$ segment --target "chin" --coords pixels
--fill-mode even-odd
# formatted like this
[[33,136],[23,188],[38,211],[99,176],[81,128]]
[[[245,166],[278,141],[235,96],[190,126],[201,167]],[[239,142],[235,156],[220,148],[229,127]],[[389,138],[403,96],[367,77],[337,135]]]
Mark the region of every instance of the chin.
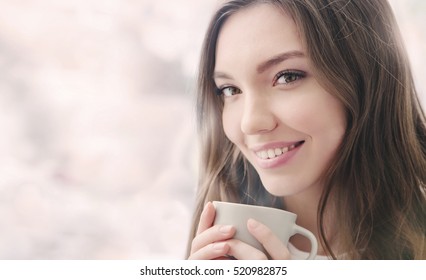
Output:
[[300,180],[291,180],[280,178],[261,178],[262,184],[268,192],[272,195],[279,197],[292,196],[307,190],[311,184],[307,184],[299,181]]
[[263,180],[262,178],[262,183],[266,190],[272,195],[280,197],[283,196],[287,196],[292,195],[298,192],[294,185],[295,184],[290,184],[290,183],[283,180],[274,180],[268,179],[270,180]]

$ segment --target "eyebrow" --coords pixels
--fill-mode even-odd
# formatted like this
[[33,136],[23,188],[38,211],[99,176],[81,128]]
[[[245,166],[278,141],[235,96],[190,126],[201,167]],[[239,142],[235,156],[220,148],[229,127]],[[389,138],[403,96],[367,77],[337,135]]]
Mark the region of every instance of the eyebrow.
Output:
[[233,77],[225,73],[221,72],[214,72],[213,77],[213,79],[227,79],[231,80],[232,78]]
[[[260,74],[264,72],[271,67],[276,65],[284,61],[292,58],[296,58],[305,57],[304,53],[300,51],[291,51],[282,53],[276,55],[265,61],[259,64],[256,69],[257,73]],[[232,76],[222,72],[214,72],[213,77],[215,79],[221,79],[219,78],[228,79],[232,79]]]
[[299,51],[292,51],[288,52],[285,52],[272,57],[264,62],[263,62],[257,66],[257,73],[262,73],[271,67],[276,65],[288,59],[295,58],[304,57],[305,55],[303,52]]

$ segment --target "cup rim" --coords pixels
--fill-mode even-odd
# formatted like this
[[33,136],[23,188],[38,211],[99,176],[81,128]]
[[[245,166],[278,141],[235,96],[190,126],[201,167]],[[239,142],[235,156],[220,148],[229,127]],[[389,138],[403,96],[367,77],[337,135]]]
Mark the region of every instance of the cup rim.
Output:
[[289,215],[291,215],[297,218],[297,214],[296,214],[292,212],[288,211],[278,208],[265,206],[248,204],[234,202],[220,201],[212,201],[213,206],[214,205],[218,203],[221,204],[239,205],[237,206],[240,207],[251,208],[255,208],[260,209],[258,208],[264,209],[269,211],[280,212],[282,213],[283,212]]

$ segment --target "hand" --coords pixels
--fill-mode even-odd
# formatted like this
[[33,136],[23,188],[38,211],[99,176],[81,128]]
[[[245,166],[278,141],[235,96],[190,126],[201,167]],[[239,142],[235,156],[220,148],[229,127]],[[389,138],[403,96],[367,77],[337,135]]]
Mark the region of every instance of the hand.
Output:
[[281,241],[268,227],[257,221],[253,219],[249,219],[247,223],[247,227],[249,232],[261,243],[264,248],[268,253],[271,259],[291,259],[290,253],[285,245]]
[[215,209],[211,202],[208,202],[205,206],[201,214],[196,235],[192,242],[190,255],[188,259],[223,259],[225,255],[227,255],[230,248],[229,244],[227,242],[235,233],[235,229],[233,226],[225,225],[213,225],[215,214]]
[[230,239],[224,242],[230,247],[227,251],[227,255],[235,258],[241,260],[248,260],[287,259],[291,258],[290,254],[287,248],[281,241],[268,227],[257,221],[253,219],[249,219],[247,223],[247,228],[250,233],[259,241],[267,252],[268,256],[261,251],[239,240],[235,239]]
[[[235,227],[227,225],[217,225],[213,226],[215,215],[215,210],[213,205],[209,201],[206,205],[201,215],[197,233],[192,243],[191,252],[189,259],[226,259],[226,256],[231,256],[237,259],[241,259],[252,260],[257,259],[264,260],[269,259],[264,253],[249,245],[236,239],[231,238],[235,235]],[[272,259],[290,259],[290,254],[287,248],[269,228],[262,224],[250,218],[247,224],[249,232],[262,244]]]

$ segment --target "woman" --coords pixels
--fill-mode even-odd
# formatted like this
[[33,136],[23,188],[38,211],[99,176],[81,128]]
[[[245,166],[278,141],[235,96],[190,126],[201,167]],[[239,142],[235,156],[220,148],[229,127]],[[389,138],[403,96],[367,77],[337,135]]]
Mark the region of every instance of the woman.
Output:
[[218,200],[278,207],[296,213],[299,224],[313,232],[321,244],[319,254],[326,258],[363,259],[425,259],[426,207],[426,137],[425,116],[418,99],[406,55],[391,8],[385,0],[370,1],[282,0],[236,0],[226,3],[214,16],[206,35],[201,62],[199,80],[198,111],[202,158],[197,207],[195,213],[188,255],[189,259],[219,259],[229,257],[239,259],[289,259],[309,250],[308,242],[297,235],[291,238],[289,248],[285,247],[269,229],[260,223],[252,222],[247,225],[248,229],[265,247],[269,256],[233,238],[236,229],[229,225],[213,225],[215,211],[210,201]]

